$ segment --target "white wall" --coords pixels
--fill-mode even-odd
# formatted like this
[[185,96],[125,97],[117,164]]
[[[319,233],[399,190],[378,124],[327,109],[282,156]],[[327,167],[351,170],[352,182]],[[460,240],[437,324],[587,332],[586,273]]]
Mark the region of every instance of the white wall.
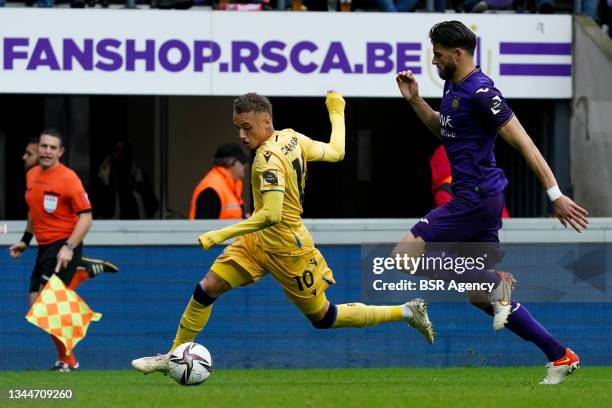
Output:
[[576,201],[589,210],[590,216],[612,216],[612,42],[604,33],[589,17],[576,17],[574,27],[575,32],[574,47],[574,89],[573,112],[571,123],[571,174]]

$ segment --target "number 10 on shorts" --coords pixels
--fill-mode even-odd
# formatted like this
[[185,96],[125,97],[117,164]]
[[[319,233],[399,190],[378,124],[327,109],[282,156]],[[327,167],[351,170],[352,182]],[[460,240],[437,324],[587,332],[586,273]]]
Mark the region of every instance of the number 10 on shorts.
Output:
[[312,272],[311,272],[307,270],[303,272],[302,276],[295,276],[294,278],[296,281],[298,288],[300,291],[304,291],[306,289],[311,288],[314,284],[314,278]]

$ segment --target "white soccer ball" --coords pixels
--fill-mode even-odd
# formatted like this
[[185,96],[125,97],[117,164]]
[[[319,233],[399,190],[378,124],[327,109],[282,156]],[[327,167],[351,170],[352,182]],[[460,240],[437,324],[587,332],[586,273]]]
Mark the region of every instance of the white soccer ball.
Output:
[[172,378],[178,383],[182,385],[197,385],[202,383],[210,377],[213,369],[213,361],[210,352],[202,345],[192,342],[182,344],[173,350],[170,357],[169,364],[169,371]]

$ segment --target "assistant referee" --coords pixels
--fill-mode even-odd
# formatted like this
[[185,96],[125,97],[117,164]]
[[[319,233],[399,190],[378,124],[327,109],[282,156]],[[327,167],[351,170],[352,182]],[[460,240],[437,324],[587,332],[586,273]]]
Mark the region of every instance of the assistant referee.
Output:
[[[57,130],[47,129],[41,133],[38,146],[39,165],[30,169],[26,176],[26,201],[29,209],[26,229],[21,240],[9,248],[11,256],[18,257],[27,249],[34,235],[39,245],[36,261],[32,273],[29,290],[30,305],[36,300],[42,288],[54,273],[72,290],[89,277],[85,270],[76,271],[82,255],[83,241],[92,224],[92,209],[86,192],[81,181],[74,171],[60,163],[64,150],[62,135]],[[79,365],[73,353],[67,356],[64,344],[56,337],[51,336],[58,353],[58,360],[51,369],[63,372],[75,370]]]

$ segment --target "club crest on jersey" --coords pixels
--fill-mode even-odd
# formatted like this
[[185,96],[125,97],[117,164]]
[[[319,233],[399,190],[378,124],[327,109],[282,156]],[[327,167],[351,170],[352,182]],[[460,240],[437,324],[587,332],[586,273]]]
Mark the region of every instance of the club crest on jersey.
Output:
[[45,194],[44,197],[43,206],[46,212],[49,213],[53,213],[57,207],[58,201],[59,196],[49,194]]
[[457,109],[459,107],[460,101],[460,97],[458,96],[454,96],[453,100],[451,105],[453,109]]

